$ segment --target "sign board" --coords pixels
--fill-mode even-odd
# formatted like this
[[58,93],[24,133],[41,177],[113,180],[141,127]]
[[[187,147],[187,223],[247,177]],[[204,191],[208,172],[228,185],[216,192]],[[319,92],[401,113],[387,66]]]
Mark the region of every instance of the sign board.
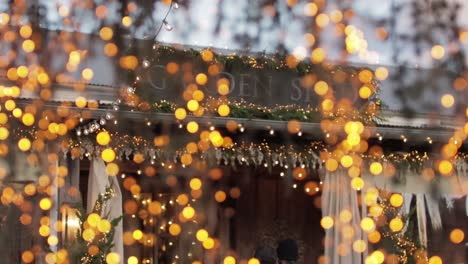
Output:
[[[270,107],[277,105],[291,105],[315,107],[319,105],[322,99],[314,90],[313,84],[317,81],[323,80],[327,82],[333,90],[333,97],[336,99],[347,98],[354,104],[361,104],[366,102],[358,97],[359,82],[356,77],[341,70],[325,75],[312,73],[305,77],[292,70],[255,69],[242,67],[230,67],[230,69],[225,69],[217,74],[209,77],[207,84],[198,87],[205,92],[205,96],[220,96],[217,92],[217,81],[223,78],[228,80],[230,90],[228,96],[229,100],[243,100],[247,102]],[[189,84],[189,82],[184,81],[184,72],[180,71],[174,74],[167,73],[166,64],[160,63],[151,66],[141,72],[143,93],[142,96],[148,101],[155,101],[164,99],[170,101],[180,102],[182,97],[183,92]],[[340,83],[336,82],[335,74],[344,76],[344,80]],[[194,69],[191,71],[195,75],[199,73],[207,73],[205,71]],[[180,61],[179,65],[186,62]]]

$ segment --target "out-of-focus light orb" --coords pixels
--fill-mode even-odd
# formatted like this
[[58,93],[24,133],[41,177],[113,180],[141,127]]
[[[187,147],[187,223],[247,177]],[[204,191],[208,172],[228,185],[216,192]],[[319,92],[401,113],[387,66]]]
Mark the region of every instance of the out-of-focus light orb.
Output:
[[352,214],[349,210],[345,209],[340,212],[339,217],[340,222],[345,223],[347,223],[351,221],[352,219]]
[[403,199],[402,195],[398,193],[394,193],[396,194],[392,194],[390,198],[390,204],[394,207],[400,207],[403,203],[404,200]]
[[111,229],[111,224],[107,219],[103,219],[97,224],[97,228],[99,232],[104,233],[108,233]]
[[356,252],[361,253],[365,251],[367,247],[367,245],[365,241],[361,240],[357,240],[353,242],[353,250]]
[[374,244],[379,242],[381,238],[381,235],[379,231],[375,230],[369,233],[368,234],[368,238],[369,242],[374,243]]
[[193,134],[197,132],[199,128],[199,127],[198,123],[194,121],[189,121],[191,122],[187,123],[187,130],[188,132]]
[[111,162],[115,160],[116,155],[113,149],[109,148],[107,148],[103,150],[101,154],[101,158],[106,162]]
[[101,38],[101,39],[106,40],[106,41],[111,39],[113,36],[113,32],[112,28],[108,27],[102,27],[100,30],[99,34]]
[[52,206],[52,202],[50,198],[42,198],[39,203],[40,208],[43,210],[49,210]]
[[387,69],[388,68],[382,67],[377,67],[375,71],[375,75],[377,79],[382,80],[386,80],[388,77],[389,73]]
[[169,229],[169,233],[174,236],[178,236],[181,232],[182,230],[180,225],[176,223],[174,223],[170,225]]
[[122,19],[122,25],[126,27],[130,27],[132,25],[133,21],[131,17],[129,16],[124,16]]
[[439,60],[443,58],[445,54],[445,49],[440,45],[434,45],[431,49],[431,54],[434,59]]
[[199,90],[197,90],[193,92],[192,95],[193,99],[197,100],[199,102],[203,100],[205,95],[204,95],[203,91]]
[[119,171],[119,166],[115,163],[108,163],[106,166],[106,172],[107,172],[109,176],[117,176],[117,175]]
[[99,222],[101,221],[101,217],[96,213],[90,213],[92,214],[88,215],[87,219],[87,223],[92,227],[96,227]]
[[178,120],[182,120],[186,118],[187,114],[186,110],[182,108],[178,108],[178,110],[177,108],[175,112],[175,116]]
[[374,205],[370,206],[369,210],[369,214],[374,217],[379,217],[383,212],[383,208],[381,206],[377,205]]
[[401,231],[404,225],[404,224],[400,217],[396,217],[392,219],[389,224],[390,229],[394,232],[398,232]]
[[318,81],[314,86],[314,90],[317,94],[322,96],[326,94],[328,92],[329,88],[328,84],[324,81]]
[[193,112],[197,110],[198,110],[199,106],[199,105],[198,101],[197,101],[193,99],[187,102],[187,109]]
[[181,157],[180,160],[181,158],[181,163],[187,166],[191,164],[193,161],[192,155],[188,153],[184,153]]
[[317,14],[318,10],[318,6],[314,3],[307,3],[304,7],[304,14],[307,16],[315,16]]
[[363,179],[359,177],[356,177],[352,179],[351,184],[352,188],[355,190],[360,190],[364,187],[364,183]]
[[152,201],[148,206],[148,210],[150,214],[155,215],[159,215],[162,211],[162,204],[158,201]]
[[34,256],[33,252],[28,250],[23,252],[21,257],[23,262],[28,263],[32,263],[34,260]]
[[82,96],[78,96],[75,100],[75,103],[78,108],[82,108],[86,107],[87,103],[87,99],[86,98]]
[[348,174],[351,178],[355,178],[360,176],[360,168],[356,166],[351,166],[348,170]]
[[351,156],[347,155],[343,155],[340,160],[341,165],[346,168],[348,168],[353,165],[353,160]]
[[454,104],[455,102],[455,98],[450,94],[444,94],[441,98],[441,103],[444,108],[451,108]]
[[225,201],[227,197],[227,194],[223,191],[217,191],[214,196],[216,201],[219,203],[221,203]]
[[215,245],[215,243],[214,239],[210,238],[207,238],[202,244],[203,248],[207,249],[208,250],[213,249]]
[[332,217],[330,216],[325,216],[324,218],[323,216],[320,222],[321,226],[325,229],[329,229],[333,227],[334,225],[334,221]]
[[311,62],[316,64],[317,63],[321,63],[325,60],[326,56],[326,51],[322,48],[317,48],[313,50],[311,54]]
[[363,83],[371,83],[373,78],[373,72],[367,69],[364,69],[360,71],[358,75],[359,80]]
[[443,264],[443,263],[442,259],[438,256],[431,256],[433,257],[429,258],[429,262],[427,263],[432,264]]
[[190,180],[189,185],[192,190],[197,190],[201,189],[202,185],[202,181],[198,178],[194,178]]
[[223,117],[225,117],[229,115],[230,111],[230,107],[228,105],[224,104],[223,104],[218,107],[218,114]]
[[94,73],[92,69],[90,68],[85,68],[84,70],[83,68],[82,75],[83,79],[84,79],[88,81],[92,79],[94,75]]
[[211,50],[207,49],[206,49],[202,51],[201,50],[200,54],[202,58],[205,62],[211,62],[214,58],[214,54]]
[[119,264],[120,262],[120,258],[119,254],[114,252],[111,252],[107,254],[106,259],[106,263],[109,264]]
[[223,264],[235,264],[236,262],[235,258],[232,256],[228,256],[224,258]]
[[201,85],[205,85],[207,83],[208,79],[207,75],[203,73],[200,73],[196,75],[195,79],[197,83],[197,84]]
[[209,236],[208,232],[204,229],[201,229],[197,231],[196,236],[197,240],[201,242],[202,242],[209,238]]
[[22,117],[22,121],[24,125],[28,126],[32,126],[34,124],[35,120],[34,115],[30,113],[25,113]]
[[8,138],[9,134],[9,130],[5,127],[0,127],[0,140],[4,140]]
[[325,164],[326,169],[331,172],[336,171],[338,168],[338,162],[334,159],[330,158],[329,160],[328,158]]
[[330,99],[326,98],[328,99],[324,99],[321,104],[322,106],[323,111],[324,111],[328,112],[333,110],[334,105],[334,101]]
[[31,147],[31,143],[29,139],[27,138],[21,138],[18,142],[18,148],[22,151],[28,151]]
[[372,92],[372,91],[369,87],[364,85],[365,86],[362,86],[359,90],[359,96],[363,99],[367,99],[371,96]]
[[48,244],[51,246],[56,246],[58,243],[58,237],[54,235],[50,236],[49,236],[47,240]]
[[95,237],[95,233],[93,229],[89,228],[87,228],[83,231],[82,236],[82,237],[85,241],[89,242],[93,241]]
[[229,94],[230,90],[229,86],[230,85],[226,84],[223,83],[218,85],[218,89],[217,90],[220,95],[225,95]]
[[464,240],[464,232],[460,229],[456,228],[451,231],[449,237],[450,237],[450,241],[455,244],[459,244],[463,242]]
[[189,198],[186,193],[185,195],[184,193],[179,195],[178,195],[176,199],[176,201],[179,205],[184,206],[189,203]]
[[360,225],[363,230],[367,232],[370,232],[374,230],[375,228],[375,223],[371,218],[367,217],[366,217],[362,219]]
[[347,139],[346,139],[349,145],[352,146],[356,146],[360,143],[361,139],[359,134],[357,133],[350,133],[349,135],[348,133]]
[[28,53],[33,52],[35,48],[35,44],[32,40],[28,39],[26,40],[22,43],[22,47],[25,52]]
[[447,160],[443,160],[439,162],[438,168],[439,172],[443,175],[449,175],[453,170],[453,166],[451,162]]
[[381,163],[379,162],[372,162],[370,166],[370,171],[373,175],[377,175],[381,174],[382,170],[383,172],[383,167]]
[[137,240],[137,241],[142,239],[143,237],[143,232],[141,230],[137,229],[133,231],[132,235],[133,239]]
[[15,101],[14,101],[10,99],[6,101],[5,104],[5,109],[9,111],[13,111],[16,107],[16,105]]
[[376,259],[378,264],[379,264],[383,263],[385,259],[385,255],[382,251],[378,250],[377,250],[373,252],[372,252],[371,256],[372,256]]
[[256,258],[252,258],[248,260],[247,264],[261,264],[259,260]]
[[194,207],[189,206],[185,207],[182,211],[182,215],[184,216],[184,218],[188,219],[192,219],[195,215],[195,209],[193,208]]
[[108,145],[111,139],[109,132],[105,131],[102,131],[98,133],[96,137],[96,140],[99,145],[103,146]]

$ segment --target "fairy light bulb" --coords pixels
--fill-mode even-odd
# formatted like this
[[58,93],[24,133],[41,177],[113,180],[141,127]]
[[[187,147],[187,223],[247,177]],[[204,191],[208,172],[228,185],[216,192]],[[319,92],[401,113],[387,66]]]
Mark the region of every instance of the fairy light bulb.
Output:
[[172,31],[173,29],[173,28],[165,19],[163,22],[164,26],[167,31]]

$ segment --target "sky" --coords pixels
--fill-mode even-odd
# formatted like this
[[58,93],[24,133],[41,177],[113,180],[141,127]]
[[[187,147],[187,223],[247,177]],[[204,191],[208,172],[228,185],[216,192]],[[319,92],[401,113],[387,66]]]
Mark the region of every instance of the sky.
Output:
[[[279,26],[272,24],[272,18],[266,14],[272,10],[263,9],[261,23],[249,22],[249,16],[254,16],[259,9],[255,9],[255,4],[262,1],[238,0],[195,0],[188,8],[182,7],[172,10],[167,19],[173,28],[172,32],[163,30],[158,37],[159,42],[178,43],[187,45],[213,47],[230,50],[244,50],[239,42],[235,40],[235,35],[244,33],[250,36],[258,36],[259,42],[251,47],[248,51],[263,51],[273,54],[278,43],[283,42],[288,51],[310,54],[303,35],[307,32],[304,27],[304,23],[308,23],[315,18],[305,16],[305,5],[311,1],[299,1],[289,13],[286,1],[280,1],[275,10],[281,14]],[[414,34],[410,11],[410,0],[362,0],[346,1],[328,0],[325,11],[328,15],[333,11],[339,9],[339,3],[351,6],[356,15],[348,22],[360,31],[362,39],[367,45],[367,49],[359,54],[347,56],[348,61],[354,63],[393,65],[392,56],[395,52],[393,38],[382,41],[377,38],[375,22],[392,16],[391,5],[403,5],[402,10],[396,18],[396,32]],[[429,68],[434,65],[430,55],[430,46],[424,47],[420,56],[416,55],[411,45],[405,45],[398,53],[409,67],[420,67]],[[331,23],[320,32],[321,45],[327,49],[328,59],[332,61],[341,59],[342,40],[338,41],[334,34],[333,23]],[[62,5],[70,7],[71,0],[51,0],[43,2],[47,5],[47,15],[52,29],[62,27],[57,9]],[[154,22],[148,24],[145,31],[139,30],[135,36],[142,37],[155,32],[167,11],[167,6],[159,1],[155,5]],[[458,14],[458,24],[468,32],[468,17],[463,14],[468,14],[468,2],[463,0],[447,0],[450,4],[457,3],[461,5]],[[80,20],[80,26],[79,31],[88,32],[96,31],[98,27],[94,20],[84,15]],[[435,37],[435,44],[441,44],[448,52],[451,48],[442,34]],[[106,1],[110,15],[119,9],[118,1]],[[216,21],[221,14],[224,18],[215,34]],[[117,17],[109,15],[105,23],[117,21]],[[468,39],[460,47],[468,53]],[[464,63],[468,64],[468,55]],[[431,1],[424,1],[428,3],[430,8]],[[432,15],[428,10],[428,18]]]
[[[273,24],[271,16],[266,15],[272,10],[264,9],[260,11],[254,7],[257,1],[241,0],[197,0],[187,8],[183,7],[172,10],[167,19],[168,23],[174,28],[170,31],[162,30],[157,39],[158,41],[204,47],[214,47],[231,51],[245,51],[234,35],[243,33],[253,37],[258,36],[259,42],[249,48],[248,52],[261,52],[274,53],[278,43],[283,43],[287,50],[295,54],[308,56],[311,50],[307,48],[304,34],[308,33],[303,24],[312,22],[314,18],[305,16],[305,6],[311,1],[299,1],[289,12],[286,1],[280,1],[275,10],[281,14],[279,24]],[[395,19],[396,23],[395,30],[401,33],[414,33],[408,0],[356,0],[352,1],[341,1],[351,6],[355,13],[349,24],[356,28],[361,41],[368,45],[361,54],[347,55],[346,63],[369,65],[375,67],[379,65],[392,66],[397,66],[391,57],[395,52],[393,38],[382,41],[377,38],[375,21],[381,20],[392,16],[392,5],[402,4],[403,9]],[[405,66],[412,68],[430,68],[434,66],[434,61],[430,54],[431,46],[424,46],[420,55],[416,55],[412,46],[410,42],[397,51]],[[326,48],[329,61],[339,61],[343,59],[342,52],[342,39],[336,40],[333,23],[331,23],[320,32],[320,46]],[[71,7],[71,0],[51,0],[42,2],[47,5],[46,16],[48,20],[50,29],[58,29],[63,27],[58,11],[59,6]],[[158,1],[155,5],[154,21],[148,24],[144,31],[140,30],[136,32],[136,36],[141,38],[156,31],[169,7]],[[71,29],[88,33],[98,31],[99,25],[89,13],[82,13],[80,19],[80,27]],[[468,32],[468,17],[463,14],[468,14],[468,2],[464,0],[446,0],[450,3],[457,3],[461,5],[457,23]],[[441,44],[449,53],[453,46],[449,44],[442,33],[434,38],[436,44]],[[108,14],[116,13],[120,7],[117,1],[105,1],[109,10]],[[329,0],[325,12],[329,14],[338,9],[338,4],[333,0]],[[383,89],[382,94],[388,102],[394,99],[393,89]],[[249,22],[248,16],[255,16],[255,12],[263,12],[259,22]],[[103,23],[114,23],[120,19],[116,16],[109,15]],[[436,100],[440,97],[428,89],[425,97]],[[464,43],[460,43],[459,47],[468,54],[468,38]],[[215,31],[217,21],[220,14],[224,17],[217,33]],[[7,7],[5,3],[0,2],[0,11],[4,11]],[[103,62],[98,59],[89,61],[95,65]],[[468,56],[465,56],[465,65],[468,65]],[[111,73],[98,75],[112,77]],[[427,17],[431,18],[432,14],[428,11]],[[396,100],[393,105],[398,108]],[[78,14],[80,10],[72,10]]]

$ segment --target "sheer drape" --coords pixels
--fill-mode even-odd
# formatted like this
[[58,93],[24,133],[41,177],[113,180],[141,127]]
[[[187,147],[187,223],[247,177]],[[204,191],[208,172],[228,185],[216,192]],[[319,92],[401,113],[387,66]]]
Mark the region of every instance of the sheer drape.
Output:
[[334,219],[334,226],[326,230],[325,237],[325,253],[326,263],[341,264],[351,264],[362,263],[366,256],[366,251],[359,253],[353,250],[353,242],[357,240],[364,240],[366,243],[366,234],[363,233],[360,227],[361,215],[359,208],[358,197],[356,191],[351,188],[350,178],[344,170],[339,170],[333,173],[327,172],[324,178],[322,201],[322,211],[324,217],[329,216]]
[[[99,158],[94,158],[91,163],[88,181],[87,208],[88,214],[92,209],[95,202],[100,194],[105,192],[106,187],[110,185],[113,187],[115,194],[113,198],[106,202],[103,209],[102,216],[108,215],[110,220],[116,218],[122,215],[122,197],[118,181],[116,177],[109,177],[106,171],[106,167],[104,161]],[[122,220],[115,229],[114,240],[114,246],[112,251],[118,253],[122,260],[124,256],[123,245],[123,235]]]

